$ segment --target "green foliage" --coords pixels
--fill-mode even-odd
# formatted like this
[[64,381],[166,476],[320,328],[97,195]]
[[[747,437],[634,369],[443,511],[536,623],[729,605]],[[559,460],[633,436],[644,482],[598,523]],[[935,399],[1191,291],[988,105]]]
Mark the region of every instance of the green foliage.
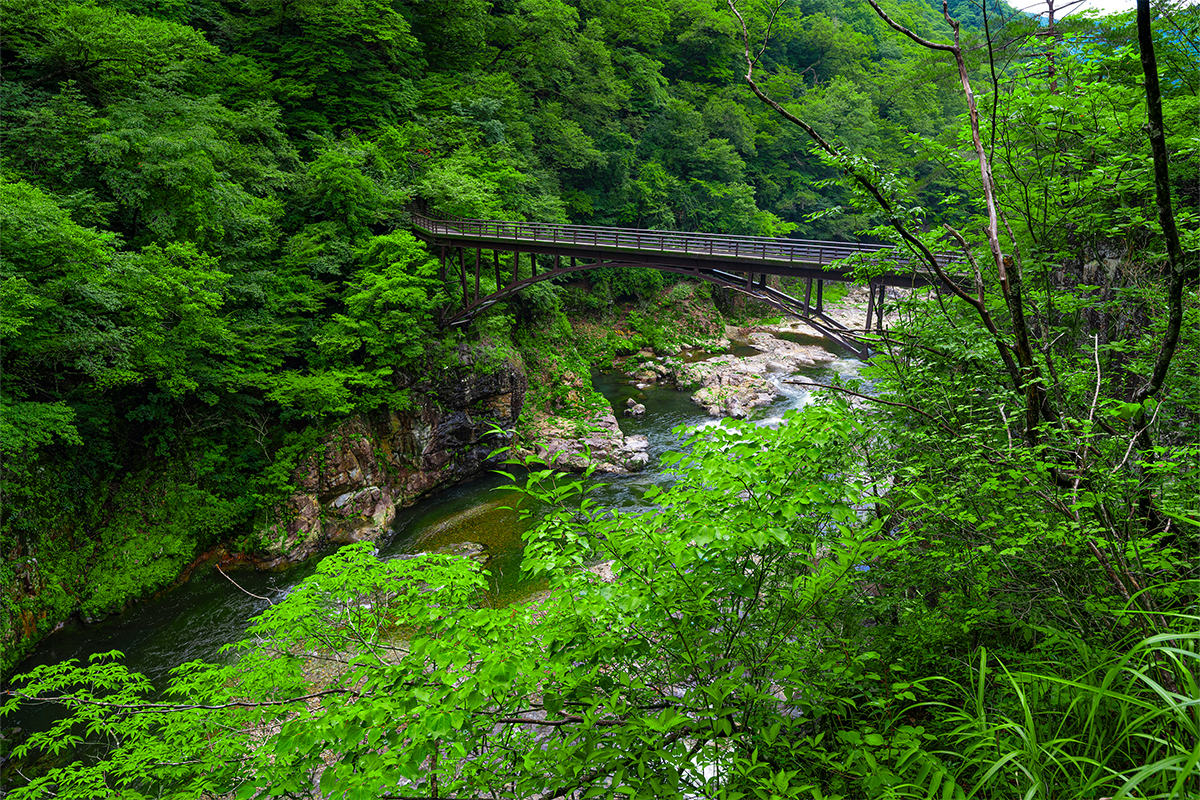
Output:
[[387,180],[390,166],[371,145],[349,139],[328,144],[307,167],[306,186],[310,210],[319,218],[331,220],[338,224],[341,234],[352,240],[358,240],[368,234],[372,225],[382,221],[391,206],[402,199],[394,193],[387,192],[380,179]]
[[247,507],[242,499],[226,500],[175,476],[159,484],[151,475],[141,475],[126,481],[114,498],[114,503],[140,506],[138,513],[121,515],[109,521],[86,561],[86,571],[75,579],[72,591],[81,595],[80,612],[86,619],[124,610],[131,603],[172,584],[203,547],[245,524]]
[[[22,435],[26,444],[42,444],[56,435],[74,438],[69,422],[73,415],[60,402],[48,401],[39,390],[38,364],[44,362],[84,370],[121,335],[111,330],[100,317],[104,306],[92,301],[90,283],[100,277],[112,256],[117,237],[77,225],[53,198],[25,182],[0,186],[0,265],[4,302],[0,320],[6,341],[6,368],[3,375],[4,402],[31,426]],[[9,456],[23,449],[14,442],[5,446]],[[6,442],[16,433],[7,427]]]
[[[117,742],[98,762],[78,760],[14,791],[14,797],[94,797],[150,791],[185,798],[225,792],[251,797],[314,786],[356,797],[395,785],[403,795],[495,791],[516,796],[620,786],[633,796],[926,797],[1007,797],[1015,785],[1031,797],[1139,792],[1150,797],[1186,796],[1194,769],[1196,657],[1195,615],[1168,613],[1161,634],[1102,645],[1044,627],[1021,626],[1035,647],[1017,669],[993,663],[981,649],[959,688],[936,679],[907,680],[896,661],[875,649],[889,640],[877,600],[896,575],[887,564],[923,541],[869,510],[895,503],[860,460],[874,437],[843,402],[825,402],[787,416],[777,430],[733,422],[688,434],[685,453],[666,457],[677,483],[646,492],[651,510],[605,509],[590,499],[587,481],[527,467],[522,491],[544,510],[527,536],[524,570],[549,581],[551,592],[533,605],[495,609],[480,604],[486,581],[470,559],[428,555],[380,562],[366,543],[343,548],[257,621],[226,662],[180,666],[163,694],[108,655],[90,664],[45,666],[16,681],[5,714],[36,697],[73,696],[73,716],[20,745],[16,756],[58,751],[98,737]],[[601,581],[589,566],[603,562],[614,578]]]
[[656,270],[629,268],[601,268],[590,271],[589,276],[597,290],[614,299],[633,297],[640,299],[648,298],[664,287],[669,279],[661,272]]
[[89,620],[102,618],[171,585],[202,550],[248,525],[254,506],[249,498],[230,491],[226,481],[235,477],[233,460],[216,448],[214,453],[190,452],[175,460],[124,475],[105,473],[104,485],[112,494],[101,495],[91,490],[92,476],[77,474],[81,466],[95,466],[79,456],[64,461],[68,469],[52,473],[36,467],[24,475],[6,472],[6,512],[0,540],[5,555],[4,602],[0,609],[0,632],[6,642],[0,668],[9,672],[27,652],[35,637],[74,613]]
[[1016,790],[1029,797],[1108,795],[1114,797],[1187,797],[1196,787],[1198,722],[1188,708],[1197,689],[1198,657],[1195,615],[1182,615],[1173,620],[1176,630],[1107,649],[1097,649],[1075,636],[1052,630],[1038,632],[1047,637],[1041,654],[1056,659],[1037,662],[1022,670],[1010,670],[1004,663],[990,664],[987,652],[981,650],[972,685],[957,688],[961,701],[946,708],[946,723],[952,725],[950,757],[959,762],[957,780],[987,794]]
[[[112,661],[45,668],[25,688],[57,696],[81,684],[80,718],[30,740],[30,748],[62,752],[84,737],[121,744],[15,792],[19,796],[249,796],[335,790],[350,796],[455,792],[816,797],[1188,795],[1195,686],[1194,627],[1197,370],[1195,293],[1185,297],[1184,338],[1162,392],[1149,404],[1130,395],[1160,350],[1165,295],[1129,18],[1081,23],[1056,45],[1019,19],[997,35],[1009,9],[987,5],[994,40],[1014,43],[990,65],[979,40],[980,8],[956,4],[983,119],[1035,331],[1034,362],[1059,416],[1032,432],[996,363],[1010,333],[993,277],[984,274],[985,308],[1003,321],[994,332],[953,298],[887,300],[903,319],[864,375],[886,403],[861,422],[840,404],[822,404],[773,432],[742,427],[697,434],[656,514],[608,513],[589,504],[583,485],[536,472],[526,490],[553,509],[529,542],[530,567],[556,585],[539,610],[481,606],[483,579],[471,563],[436,557],[379,564],[360,547],[345,550],[266,616],[225,663],[181,667],[165,697]],[[978,163],[962,159],[956,69],[922,53],[861,5],[806,0],[784,6],[759,61],[768,90],[854,152],[826,159],[744,91],[737,24],[720,0],[172,2],[4,3],[0,212],[0,441],[4,503],[0,534],[5,670],[34,638],[74,612],[98,617],[169,583],[200,550],[221,540],[252,550],[250,521],[271,521],[323,427],[363,410],[412,408],[414,381],[451,363],[434,319],[458,288],[439,284],[432,256],[402,229],[411,197],[444,214],[782,236],[886,239],[891,218],[913,222],[939,250],[940,223],[978,230]],[[587,295],[542,282],[484,316],[463,338],[529,371],[528,409],[574,413],[604,406],[588,382],[589,364],[647,346],[666,351],[708,331],[708,297],[653,270],[599,270]],[[1157,24],[1176,203],[1188,258],[1197,250],[1194,12],[1168,8]],[[621,335],[610,327],[579,348],[562,307],[604,312],[620,296],[640,302]],[[899,0],[888,12],[922,37],[950,35],[936,4]],[[303,662],[320,657],[345,670],[314,697]],[[843,176],[867,173],[896,200],[887,214]],[[611,585],[577,567],[613,560]],[[765,32],[765,16],[741,3],[753,33]]]
[[[455,621],[472,622],[478,615],[466,605],[483,584],[471,561],[439,556],[379,563],[364,546],[355,546],[323,561],[317,572],[283,602],[256,618],[257,641],[247,639],[228,664],[189,663],[175,670],[172,685],[160,702],[152,702],[150,684],[141,676],[129,674],[111,654],[95,658],[88,668],[69,663],[36,670],[25,688],[43,692],[87,682],[90,697],[103,700],[101,705],[88,705],[87,735],[110,733],[131,734],[129,745],[112,748],[103,766],[78,762],[53,776],[37,780],[20,790],[25,797],[36,797],[51,787],[67,796],[109,796],[108,781],[115,780],[123,797],[149,797],[168,789],[178,798],[216,791],[251,796],[268,789],[297,785],[319,765],[327,747],[379,743],[378,735],[354,736],[351,729],[385,719],[382,706],[370,710],[362,701],[387,695],[390,681],[422,662],[420,629],[434,642],[445,639]],[[358,656],[340,662],[345,673],[314,696],[325,698],[311,709],[295,697],[305,693],[304,654],[314,648],[336,655],[358,648]],[[337,777],[345,788],[376,785],[382,774],[355,764],[357,758],[324,770],[325,782]],[[248,733],[273,719],[285,724],[268,735],[269,746],[250,760],[228,758],[243,748]],[[65,720],[28,743],[37,749],[57,740],[80,742],[71,732],[77,721]],[[397,719],[421,715],[420,691],[395,694]],[[402,625],[415,633],[407,645],[384,642],[381,635]],[[218,713],[192,707],[189,697],[208,695]],[[169,765],[183,753],[185,762],[198,758],[199,770]],[[136,740],[146,735],[160,743],[149,753]],[[360,679],[370,676],[364,692],[349,691]],[[413,743],[416,754],[429,745],[427,736]],[[450,723],[434,716],[431,734]],[[401,658],[395,665],[379,657],[385,652]],[[150,712],[129,717],[127,711],[139,706]],[[432,591],[440,600],[436,606],[427,602]]]
[[255,477],[253,492],[254,505],[259,516],[255,521],[257,529],[261,530],[278,521],[278,510],[290,495],[295,494],[294,477],[298,467],[318,451],[320,429],[313,426],[286,434],[272,452],[270,464],[261,469]]
[[[423,357],[434,310],[440,302],[435,280],[437,265],[410,233],[400,231],[370,238],[357,255],[363,265],[347,285],[342,302],[346,313],[333,314],[316,338],[319,355],[313,360],[318,372],[310,376],[292,375],[290,387],[277,389],[275,397],[285,404],[302,403],[309,414],[346,414],[359,402],[367,408],[383,403],[400,410],[409,406],[404,392],[388,391],[388,377],[397,369],[418,362]],[[350,386],[358,386],[369,392],[368,399],[354,401],[346,391]],[[328,407],[312,402],[311,395],[328,396]]]
[[[415,187],[420,194],[443,213],[464,218],[497,218],[507,216],[507,209],[521,207],[520,198],[532,181],[518,169],[489,153],[480,154],[461,150],[430,166]],[[507,154],[507,147],[495,155]]]
[[74,425],[75,411],[62,403],[31,402],[27,401],[12,402],[5,399],[3,403],[3,413],[0,417],[0,449],[9,461],[33,452],[56,437],[72,444],[82,444]]
[[523,360],[513,341],[513,333],[516,329],[515,321],[506,304],[498,304],[476,319],[474,328],[479,338],[479,347],[475,350],[486,359],[480,366],[486,371],[501,367],[506,362],[524,371]]
[[108,305],[118,307],[122,318],[133,330],[120,355],[102,373],[95,375],[98,391],[124,384],[152,380],[174,397],[199,389],[204,379],[206,393],[211,393],[214,373],[213,357],[233,355],[236,343],[225,319],[219,315],[229,276],[216,268],[216,259],[201,255],[190,243],[178,243],[164,249],[151,244],[138,254],[121,254],[96,282],[99,291],[109,293]]
[[298,3],[279,3],[265,0],[246,3],[245,11],[237,16],[239,45],[270,72],[272,93],[279,99],[287,126],[299,137],[310,131],[325,133],[349,128],[368,129],[396,121],[416,104],[413,81],[424,65],[420,44],[412,35],[408,22],[395,6],[375,0],[360,0],[350,3],[334,3],[321,0]]
[[[772,764],[733,758],[752,721],[794,705],[811,714],[838,700],[815,691],[794,660],[812,652],[803,619],[855,583],[855,565],[885,551],[877,523],[859,526],[853,506],[864,487],[825,476],[844,470],[855,427],[838,408],[826,407],[793,418],[777,432],[746,427],[713,429],[691,440],[691,455],[675,459],[681,483],[654,501],[675,514],[608,514],[586,498],[582,484],[533,471],[525,490],[552,508],[528,542],[526,569],[549,576],[554,589],[534,618],[533,608],[491,609],[475,605],[486,583],[471,560],[438,555],[379,562],[366,544],[348,547],[322,561],[315,574],[259,618],[228,664],[184,664],[158,701],[146,679],[129,673],[110,654],[87,666],[70,663],[41,668],[16,682],[6,715],[26,699],[84,686],[77,715],[31,737],[14,755],[57,750],[97,736],[121,742],[96,763],[77,761],[16,790],[14,796],[105,797],[111,780],[127,798],[165,791],[179,797],[231,792],[247,797],[317,784],[356,796],[387,784],[427,792],[435,775],[441,792],[500,789],[520,796],[561,787],[602,785],[608,781],[659,796],[700,788],[727,793],[743,782],[778,781]],[[331,681],[310,689],[304,666],[315,656],[339,666]],[[598,558],[612,561],[617,580],[605,584],[577,568]],[[571,737],[536,736],[539,727],[567,726]],[[574,755],[590,753],[588,770],[579,773]],[[705,768],[715,763],[735,766],[712,777]]]
[[[571,323],[555,301],[548,311],[543,311],[538,324],[518,326],[513,335],[512,340],[528,378],[528,387],[522,412],[522,420],[526,422],[535,414],[558,415],[577,419],[582,415],[608,408],[607,401],[592,387],[590,377],[591,362],[586,360],[577,344]],[[534,286],[551,286],[545,282]]]
[[[1003,153],[996,172],[1003,188],[1001,201],[1021,238],[1031,244],[1025,259],[1040,272],[1071,254],[1070,238],[1102,236],[1113,241],[1133,241],[1160,234],[1156,214],[1146,212],[1154,191],[1153,168],[1145,153],[1145,138],[1140,128],[1145,115],[1140,86],[1127,77],[1137,66],[1137,51],[1069,34],[1056,51],[1055,90],[1049,92],[1040,63],[1030,62],[1013,75],[1014,91],[1004,99],[1005,112],[984,128],[984,135],[995,140]],[[1190,175],[1196,171],[1197,147],[1194,118],[1189,122],[1175,114],[1194,107],[1194,99],[1171,101],[1164,110],[1170,123],[1180,229],[1195,230],[1195,204],[1189,196]],[[936,157],[959,172],[959,183],[967,186],[978,180],[978,172],[941,150]]]
[[22,53],[29,65],[25,68],[37,75],[76,81],[88,93],[107,99],[128,95],[143,89],[175,88],[187,80],[206,61],[216,56],[219,50],[198,31],[184,25],[95,5],[67,3],[57,0],[27,4],[5,2],[5,43]]
[[7,95],[6,135],[23,144],[18,148],[7,148],[2,157],[5,166],[50,191],[69,193],[84,181],[88,165],[88,145],[90,137],[105,128],[104,120],[97,118],[96,110],[87,103],[83,94],[73,82],[68,82],[54,95],[42,103],[37,103],[25,87],[9,82],[1,83]]

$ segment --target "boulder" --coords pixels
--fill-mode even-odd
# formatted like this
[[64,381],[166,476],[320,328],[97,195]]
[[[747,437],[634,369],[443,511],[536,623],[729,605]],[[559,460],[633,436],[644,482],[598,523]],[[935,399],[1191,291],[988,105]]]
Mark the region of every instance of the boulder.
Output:
[[[583,421],[548,416],[536,412],[532,414],[530,439],[537,444],[533,454],[552,468],[574,471],[582,471],[591,467],[602,473],[620,474],[643,469],[651,458],[646,452],[650,442],[644,435],[625,437],[612,410],[607,407]],[[623,414],[644,413],[645,407],[635,401],[633,405],[623,409]]]
[[436,549],[431,552],[438,554],[445,554],[457,556],[474,560],[481,564],[486,564],[490,557],[487,553],[485,546],[479,543],[467,541],[454,543]]
[[675,380],[678,387],[691,386],[699,387],[692,396],[692,401],[703,407],[710,416],[744,418],[755,408],[770,404],[778,397],[777,388],[767,375],[789,374],[817,363],[832,361],[835,357],[820,347],[800,344],[780,339],[767,332],[755,331],[746,337],[749,344],[762,352],[746,358],[725,355],[702,361],[677,364]]

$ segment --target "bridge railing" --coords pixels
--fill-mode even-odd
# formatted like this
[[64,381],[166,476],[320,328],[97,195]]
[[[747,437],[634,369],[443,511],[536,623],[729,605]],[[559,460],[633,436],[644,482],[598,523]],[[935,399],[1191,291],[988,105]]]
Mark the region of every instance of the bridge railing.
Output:
[[464,236],[508,241],[523,241],[620,250],[674,252],[693,255],[724,256],[776,261],[826,264],[856,254],[887,254],[895,248],[885,245],[827,242],[750,236],[634,229],[548,223],[469,219],[435,219],[413,212],[413,224],[433,235]]

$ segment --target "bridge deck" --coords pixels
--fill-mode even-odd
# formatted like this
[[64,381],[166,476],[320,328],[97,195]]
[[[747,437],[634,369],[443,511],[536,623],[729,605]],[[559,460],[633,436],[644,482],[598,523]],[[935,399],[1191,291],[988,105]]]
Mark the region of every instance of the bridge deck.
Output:
[[[458,282],[461,286],[461,309],[443,311],[442,325],[464,325],[488,307],[534,283],[572,272],[606,266],[643,266],[687,275],[747,294],[786,313],[796,315],[829,338],[866,357],[870,352],[869,329],[883,330],[883,286],[915,288],[936,284],[936,278],[919,270],[891,246],[593,226],[468,219],[435,219],[413,210],[412,230],[441,251],[442,277],[457,259]],[[854,255],[886,264],[883,273],[870,276],[865,330],[853,331],[823,312],[822,289],[824,281],[855,281],[853,265],[844,262]],[[788,276],[807,280],[803,299],[792,297],[767,284],[766,275]],[[492,250],[496,290],[488,295],[481,292],[481,250]],[[539,274],[535,254],[554,255],[554,267]],[[470,291],[465,250],[474,249],[474,293]],[[499,251],[513,253],[507,283],[502,275]],[[530,255],[529,276],[520,275],[520,254]],[[816,306],[811,303],[814,284],[816,288]],[[563,256],[570,258],[570,265],[561,263]],[[939,254],[948,263],[956,259]]]
[[894,257],[895,248],[883,245],[813,241],[793,239],[542,223],[466,219],[438,220],[413,212],[413,227],[431,241],[450,246],[519,248],[525,251],[575,257],[610,259],[632,264],[661,264],[666,266],[714,268],[753,273],[842,281],[854,280],[851,269],[838,263],[853,255],[875,256],[893,263],[894,270],[873,279],[876,284],[910,287],[930,285],[933,277],[909,268],[908,259]]

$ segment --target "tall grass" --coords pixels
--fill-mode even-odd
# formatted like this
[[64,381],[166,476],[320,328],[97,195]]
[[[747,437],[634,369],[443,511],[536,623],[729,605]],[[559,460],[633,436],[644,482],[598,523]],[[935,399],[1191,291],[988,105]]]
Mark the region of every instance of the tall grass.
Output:
[[962,705],[937,704],[936,713],[951,730],[938,754],[968,798],[1019,798],[1023,800],[1083,798],[1200,799],[1200,616],[1193,614],[1160,615],[1174,628],[1117,648],[1095,648],[1070,633],[1048,632],[1054,639],[1051,656],[1016,670],[990,660],[987,651],[980,651],[972,687],[961,687]]

